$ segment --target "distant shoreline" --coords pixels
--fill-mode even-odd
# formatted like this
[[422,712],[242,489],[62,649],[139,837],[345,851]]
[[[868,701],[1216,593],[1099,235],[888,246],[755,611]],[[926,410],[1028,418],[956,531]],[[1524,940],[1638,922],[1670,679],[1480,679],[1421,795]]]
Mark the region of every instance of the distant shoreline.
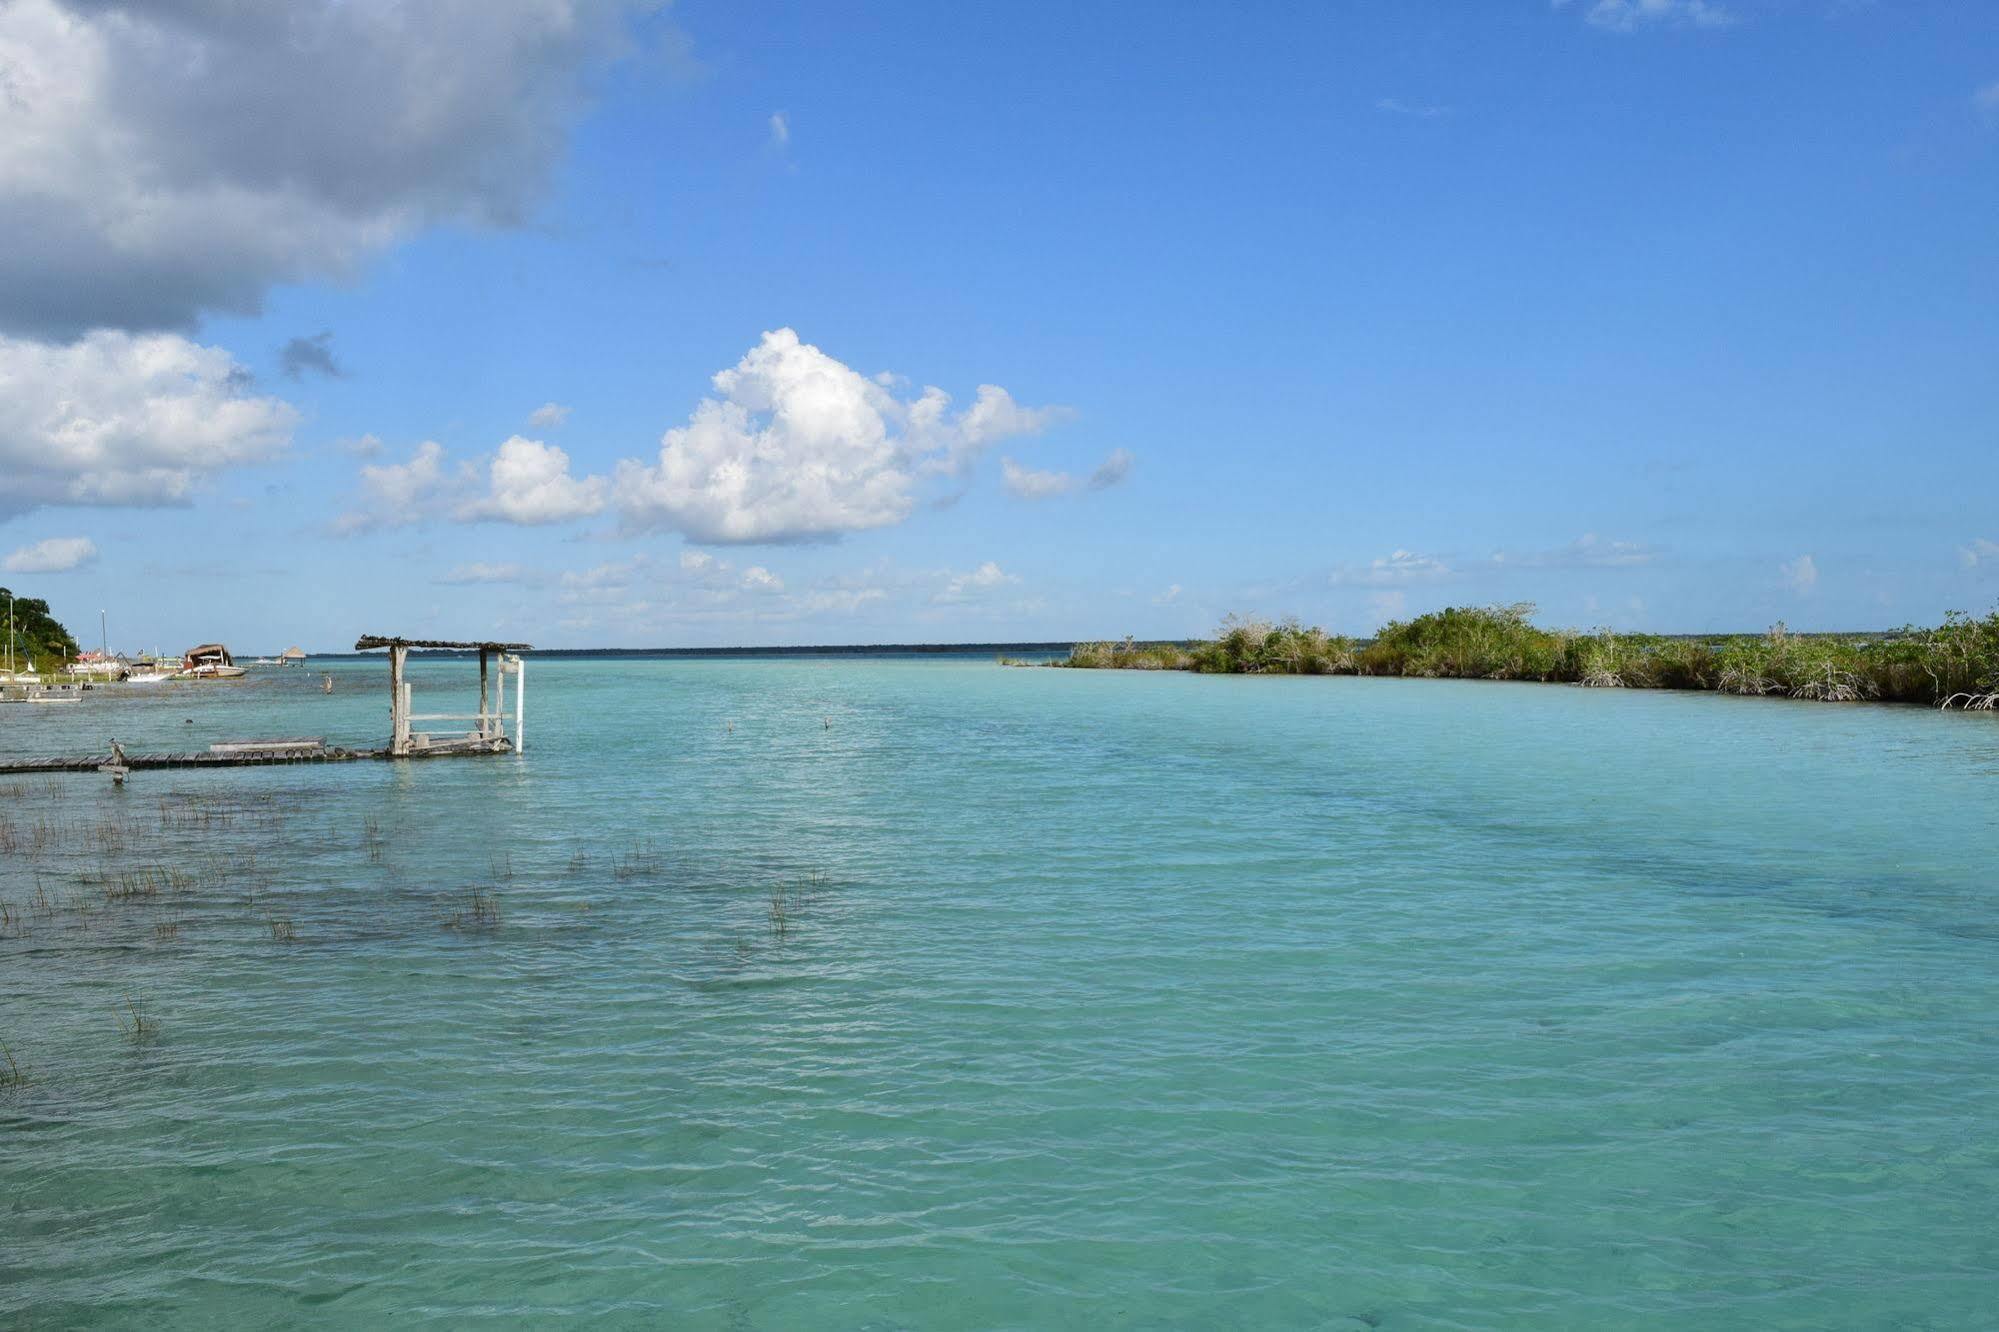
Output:
[[1291,619],[1278,622],[1230,615],[1213,638],[1187,646],[1122,640],[1081,643],[1064,660],[1002,660],[1003,664],[1091,670],[1185,671],[1202,674],[1339,675],[1529,681],[1600,687],[1706,691],[1830,702],[1912,702],[1987,712],[1999,711],[1999,611],[1982,618],[1947,611],[1942,624],[1870,635],[1792,634],[1781,621],[1761,635],[1661,635],[1541,628],[1531,622],[1533,604],[1450,608],[1385,625],[1372,641],[1355,641]]
[[[531,648],[534,659],[587,658],[657,658],[942,655],[1017,653],[1068,654],[1076,644],[1072,641],[1052,642],[1010,642],[939,644],[793,645],[753,647],[641,648]],[[308,660],[381,660],[380,652],[310,652]],[[422,657],[477,657],[476,650],[425,650]]]
[[[670,658],[1015,654],[1067,654],[1094,639],[1026,642],[908,643],[698,647],[644,647],[532,648],[535,659],[586,658]],[[1790,631],[1796,639],[1868,639],[1886,641],[1904,637],[1906,629],[1855,631]],[[1646,638],[1693,642],[1715,639],[1761,636],[1762,630],[1646,634]],[[309,660],[379,660],[381,653],[346,651],[309,652]],[[1134,640],[1138,646],[1166,646],[1190,649],[1203,639],[1143,638]],[[424,657],[476,657],[476,651],[426,650]],[[1372,636],[1352,639],[1355,646],[1364,648],[1375,641]],[[242,660],[275,654],[237,653]]]

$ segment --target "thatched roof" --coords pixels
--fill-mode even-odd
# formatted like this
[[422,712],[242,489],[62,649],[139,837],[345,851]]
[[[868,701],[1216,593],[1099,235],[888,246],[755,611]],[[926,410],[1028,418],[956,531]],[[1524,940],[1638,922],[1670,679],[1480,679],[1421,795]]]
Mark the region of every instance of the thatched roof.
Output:
[[294,660],[304,660],[308,655],[301,647],[293,645],[280,654],[281,659]]

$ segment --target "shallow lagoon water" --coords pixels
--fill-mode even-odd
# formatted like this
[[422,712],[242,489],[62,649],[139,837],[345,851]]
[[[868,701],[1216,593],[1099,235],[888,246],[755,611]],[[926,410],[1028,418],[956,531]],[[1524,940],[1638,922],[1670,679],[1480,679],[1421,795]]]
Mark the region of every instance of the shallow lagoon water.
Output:
[[[38,1326],[541,1321],[564,1315],[693,1327],[1986,1327],[1999,1320],[1999,984],[1999,720],[1907,709],[1446,681],[1220,678],[1000,669],[983,659],[547,660],[530,664],[528,753],[521,757],[213,772],[0,780],[16,849],[0,852],[0,894],[17,920],[0,944],[0,1033],[28,1080],[0,1097],[0,1314]],[[385,666],[342,662],[330,697],[303,671],[0,713],[0,753],[170,747],[273,733],[379,744],[387,729]],[[459,710],[470,666],[419,664],[419,711]],[[103,877],[167,865],[184,880],[116,903]],[[155,1029],[121,1032],[127,998]]]

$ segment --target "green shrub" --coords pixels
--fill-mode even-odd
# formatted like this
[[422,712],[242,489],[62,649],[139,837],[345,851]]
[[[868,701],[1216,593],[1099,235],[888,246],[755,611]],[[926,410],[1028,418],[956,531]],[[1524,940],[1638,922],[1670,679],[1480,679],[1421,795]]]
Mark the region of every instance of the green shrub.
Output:
[[1999,710],[1999,611],[1979,619],[1953,611],[1936,628],[1910,628],[1875,637],[1793,635],[1781,621],[1765,634],[1686,639],[1600,630],[1588,635],[1533,626],[1530,602],[1501,606],[1449,608],[1386,625],[1365,647],[1292,618],[1279,621],[1230,615],[1212,639],[1186,644],[1113,641],[1077,644],[1063,665],[1080,668],[1194,671],[1213,674],[1356,674],[1575,682],[1586,685],[1701,690],[1826,701],[1888,700]]
[[1542,630],[1528,622],[1535,607],[1529,602],[1479,608],[1451,608],[1383,626],[1376,639],[1359,653],[1358,664],[1363,674],[1535,680],[1574,678],[1568,664],[1570,635]]

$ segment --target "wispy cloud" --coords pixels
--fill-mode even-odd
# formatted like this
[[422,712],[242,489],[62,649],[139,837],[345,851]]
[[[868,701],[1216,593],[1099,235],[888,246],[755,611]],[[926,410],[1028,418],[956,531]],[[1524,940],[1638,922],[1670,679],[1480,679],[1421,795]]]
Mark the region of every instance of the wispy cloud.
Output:
[[0,568],[10,573],[50,574],[72,571],[95,561],[99,552],[93,541],[86,537],[56,537],[15,549],[0,564]]
[[1714,0],[1552,0],[1553,7],[1559,9],[1580,8],[1588,24],[1603,30],[1629,33],[1648,27],[1675,26],[1713,29],[1730,26],[1738,21],[1734,13]]
[[1372,593],[1368,599],[1370,613],[1379,625],[1402,618],[1407,612],[1407,594],[1399,589]]
[[781,152],[789,147],[791,136],[788,115],[782,110],[771,114],[768,120],[769,142],[771,147]]
[[1133,453],[1118,447],[1091,474],[1086,484],[1090,490],[1102,490],[1119,484],[1128,477],[1135,461]]
[[309,337],[293,337],[280,350],[280,362],[283,375],[297,381],[308,373],[317,373],[333,379],[345,378],[346,372],[334,356],[332,349],[332,332],[328,330]]
[[1519,552],[1496,551],[1491,558],[1494,564],[1508,567],[1552,569],[1573,568],[1607,568],[1626,567],[1651,563],[1663,552],[1659,548],[1637,542],[1605,539],[1589,532],[1566,546],[1550,550]]
[[1390,97],[1378,99],[1373,105],[1376,110],[1387,114],[1429,120],[1439,119],[1450,115],[1453,109],[1447,105],[1435,104],[1413,103]]
[[459,565],[434,579],[437,584],[452,585],[523,583],[531,580],[533,575],[525,566],[514,563],[490,563],[474,562]]
[[1086,479],[1064,471],[1037,470],[1026,468],[1010,457],[1002,458],[1002,486],[1010,495],[1027,500],[1049,499],[1083,489],[1098,491],[1114,487],[1127,479],[1136,459],[1127,449],[1115,449]]
[[1819,579],[1819,572],[1812,555],[1808,553],[1780,565],[1779,574],[1785,586],[1800,594],[1808,594],[1814,590]]
[[1999,542],[1984,538],[1975,538],[1960,548],[1958,552],[1962,566],[1967,569],[1974,569],[1984,565],[1999,564]]
[[566,423],[572,409],[568,406],[549,401],[534,410],[528,417],[528,423],[531,428],[542,429],[551,429],[559,427]]
[[938,604],[962,603],[999,588],[1019,583],[1020,577],[1004,572],[996,562],[988,561],[971,572],[951,575],[945,585],[936,592],[931,601]]
[[1452,575],[1455,571],[1447,558],[1398,548],[1387,556],[1379,557],[1364,565],[1347,565],[1336,568],[1329,578],[1334,585],[1347,586],[1390,587],[1414,582],[1438,580]]

